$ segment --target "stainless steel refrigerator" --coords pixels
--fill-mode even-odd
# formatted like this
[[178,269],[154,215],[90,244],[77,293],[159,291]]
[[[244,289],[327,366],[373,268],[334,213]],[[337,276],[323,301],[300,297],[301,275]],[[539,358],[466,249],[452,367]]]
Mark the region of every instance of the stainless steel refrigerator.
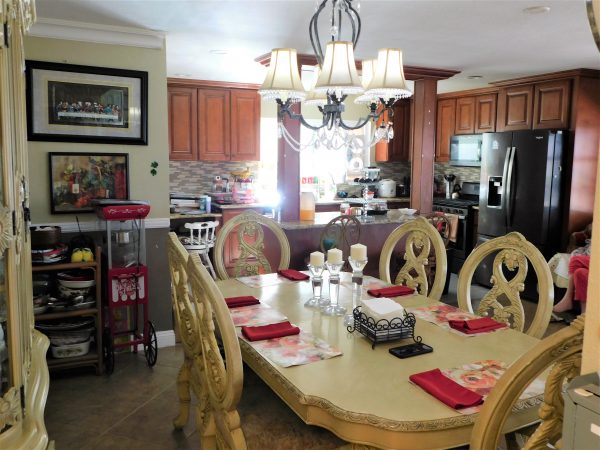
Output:
[[[482,152],[478,225],[478,243],[515,231],[520,232],[542,252],[546,258],[551,257],[560,247],[563,218],[562,212],[563,168],[563,150],[565,146],[566,132],[546,130],[523,131],[495,133],[484,133],[483,138]],[[491,273],[492,258],[488,258],[477,271],[476,280],[483,284],[488,284]]]

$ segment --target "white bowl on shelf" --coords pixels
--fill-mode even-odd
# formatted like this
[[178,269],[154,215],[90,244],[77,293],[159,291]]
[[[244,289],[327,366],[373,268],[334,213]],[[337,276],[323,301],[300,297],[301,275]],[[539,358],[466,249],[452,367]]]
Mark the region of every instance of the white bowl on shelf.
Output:
[[58,281],[62,286],[73,289],[80,289],[87,288],[91,287],[95,285],[95,280],[82,280],[72,281],[68,280],[58,279]]
[[415,214],[417,210],[416,209],[406,208],[401,208],[397,210],[400,211],[401,214],[408,215],[413,215]]
[[60,346],[50,345],[53,358],[67,358],[81,356],[85,355],[89,352],[90,344],[91,340],[89,338],[87,341],[79,343],[63,345]]

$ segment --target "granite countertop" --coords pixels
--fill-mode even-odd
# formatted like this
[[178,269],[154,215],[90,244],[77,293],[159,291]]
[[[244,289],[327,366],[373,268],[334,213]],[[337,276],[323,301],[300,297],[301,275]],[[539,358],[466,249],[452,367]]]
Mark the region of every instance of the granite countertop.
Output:
[[[334,218],[340,216],[339,212],[324,212],[320,213],[315,213],[315,221],[280,221],[279,224],[283,230],[293,230],[319,228],[323,228]],[[391,215],[389,211],[388,214],[382,215],[367,216],[369,220],[365,221],[362,216],[357,216],[362,226],[366,226],[386,224],[399,224],[412,220],[418,216],[416,215],[406,215],[395,213]]]
[[187,219],[208,218],[213,218],[222,217],[222,214],[218,213],[209,213],[189,214],[171,213],[170,216],[170,220],[181,219]]
[[[330,200],[320,200],[316,201],[316,205],[325,205],[340,204],[345,202],[350,203],[364,203],[364,198],[335,198]],[[381,198],[376,198],[372,199],[375,201],[380,200],[378,201],[401,202],[410,202],[410,196],[405,196],[403,197]]]
[[224,204],[212,203],[210,207],[218,208],[222,210],[237,209],[260,208],[266,208],[271,209],[276,207],[271,204],[263,203],[234,204]]

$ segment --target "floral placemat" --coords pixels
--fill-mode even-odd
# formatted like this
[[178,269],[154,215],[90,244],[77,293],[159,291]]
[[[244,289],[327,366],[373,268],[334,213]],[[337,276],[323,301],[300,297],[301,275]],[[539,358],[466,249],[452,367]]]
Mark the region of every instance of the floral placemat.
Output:
[[267,274],[255,275],[235,278],[240,282],[251,288],[259,288],[267,286],[272,286],[282,284],[290,283],[294,283],[295,281],[290,280],[278,275],[277,273],[271,273]]
[[[455,368],[445,369],[440,370],[447,377],[464,387],[482,396],[485,400],[500,377],[504,374],[508,367],[507,363],[497,360],[481,360]],[[531,398],[539,395],[543,393],[545,384],[543,380],[536,379],[528,386],[520,397],[520,400]],[[472,414],[480,411],[482,404],[478,406],[456,410],[463,414]]]
[[412,313],[418,318],[439,326],[455,334],[465,337],[472,337],[495,332],[496,330],[472,334],[463,333],[450,327],[448,323],[449,320],[470,320],[480,318],[479,316],[469,313],[451,305],[440,304],[438,305],[434,305],[415,308],[407,308],[407,311]]
[[314,335],[301,331],[301,334],[266,340],[251,342],[247,341],[240,333],[240,337],[255,349],[262,355],[269,359],[274,363],[282,367],[288,367],[307,364],[336,357],[342,355],[340,349],[332,346],[323,340],[315,337]]
[[[362,293],[362,298],[372,297],[366,293],[371,289],[378,289],[388,287],[390,283],[386,283],[386,282],[371,276],[363,276]],[[351,279],[350,280],[342,281],[341,286],[345,288],[353,289],[353,283]]]
[[260,304],[253,305],[235,308],[231,308],[230,311],[233,322],[236,327],[249,326],[259,326],[282,322],[288,320],[286,316],[266,305]]

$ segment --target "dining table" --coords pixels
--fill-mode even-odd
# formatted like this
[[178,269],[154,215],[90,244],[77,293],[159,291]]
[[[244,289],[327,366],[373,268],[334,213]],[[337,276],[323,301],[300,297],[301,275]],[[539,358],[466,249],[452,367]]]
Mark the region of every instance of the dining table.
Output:
[[[389,348],[411,343],[412,338],[374,345],[360,333],[349,332],[342,316],[326,316],[317,308],[306,307],[304,303],[312,296],[311,281],[282,281],[272,274],[254,277],[254,283],[246,283],[234,278],[216,281],[224,297],[251,295],[286,316],[292,324],[340,349],[343,355],[303,365],[282,368],[260,353],[248,342],[240,337],[240,344],[243,361],[306,423],[326,428],[358,449],[444,449],[468,444],[477,413],[465,414],[446,405],[409,381],[410,375],[438,368],[451,368],[477,361],[494,359],[510,364],[540,341],[535,338],[509,328],[476,336],[465,336],[417,318],[414,333],[433,348],[433,352],[404,359],[400,359],[389,353]],[[516,402],[505,426],[505,433],[536,422],[540,396]],[[352,310],[352,274],[343,272],[341,276],[339,303]],[[423,295],[413,294],[394,298],[406,309],[439,304]]]

